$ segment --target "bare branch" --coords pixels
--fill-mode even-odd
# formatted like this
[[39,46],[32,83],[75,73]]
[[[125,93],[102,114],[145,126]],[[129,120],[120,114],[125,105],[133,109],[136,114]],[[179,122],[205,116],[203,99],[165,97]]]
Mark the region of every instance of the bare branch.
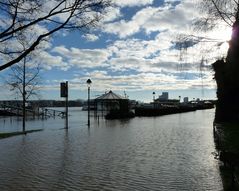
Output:
[[221,11],[214,0],[211,0],[214,6],[217,11],[217,12],[220,16],[223,21],[230,26],[232,26],[232,24],[228,22],[225,18],[225,17],[224,13],[223,15]]
[[[0,26],[0,53],[10,56],[10,60],[5,63],[1,63],[0,71],[5,69],[20,61],[37,47],[40,43],[42,41],[57,31],[62,29],[69,30],[87,30],[95,25],[99,20],[103,10],[110,5],[110,0],[71,0],[73,1],[64,0],[52,1],[54,6],[48,10],[44,5],[44,0],[14,0],[16,1],[9,0],[0,1],[0,9],[6,10],[5,14],[0,12],[0,19],[4,22],[4,26]],[[16,39],[24,33],[28,33],[26,34],[35,36],[30,40],[26,50],[23,51],[16,48],[18,46],[8,46],[8,42],[14,44]],[[44,32],[39,33],[32,30],[36,27],[42,27]]]

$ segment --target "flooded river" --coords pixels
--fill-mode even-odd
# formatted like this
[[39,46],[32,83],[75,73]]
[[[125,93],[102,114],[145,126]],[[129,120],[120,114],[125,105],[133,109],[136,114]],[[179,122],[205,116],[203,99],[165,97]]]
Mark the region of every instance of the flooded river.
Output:
[[[87,113],[79,108],[70,108],[69,125],[69,131],[64,130],[64,119],[59,118],[43,120],[28,120],[25,129],[36,129],[43,128],[45,131],[0,140],[0,190],[7,191],[39,191],[54,190],[58,191],[73,190],[132,190],[143,191],[147,190],[168,191],[174,190],[179,191],[183,190],[196,191],[222,190],[222,186],[218,162],[211,153],[215,151],[212,128],[213,126],[214,110],[207,110],[157,117],[138,117],[128,120],[117,120],[107,121],[101,118],[97,121],[91,115],[91,127],[87,128]],[[14,118],[0,118],[0,132],[5,132],[21,130],[21,119]]]

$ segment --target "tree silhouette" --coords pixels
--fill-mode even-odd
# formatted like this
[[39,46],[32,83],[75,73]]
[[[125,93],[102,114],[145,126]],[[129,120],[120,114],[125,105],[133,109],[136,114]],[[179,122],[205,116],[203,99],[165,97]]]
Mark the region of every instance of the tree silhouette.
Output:
[[[68,31],[77,30],[84,31],[96,25],[104,13],[105,8],[110,5],[110,0],[35,0],[0,0],[0,5],[0,71],[20,61],[36,48],[40,43],[48,38],[61,29]],[[19,45],[16,39],[23,35],[29,37],[29,43],[26,49],[22,49]]]
[[23,118],[22,125],[22,131],[25,132],[26,109],[26,103],[29,98],[34,96],[37,97],[39,96],[39,86],[41,82],[40,73],[40,69],[39,62],[34,62],[33,59],[34,55],[30,54],[28,56],[23,58],[22,61],[10,67],[12,69],[11,70],[7,79],[6,82],[10,89],[14,94],[16,96],[17,96],[21,97],[22,101],[22,112],[23,110],[22,117]]
[[222,22],[232,28],[232,34],[231,39],[229,43],[229,48],[227,54],[226,59],[221,59],[216,61],[213,66],[215,73],[215,79],[217,83],[217,94],[218,100],[216,112],[216,121],[239,121],[239,0],[205,0],[200,3],[201,9],[205,14],[196,22],[197,26],[201,28],[201,30],[209,30],[215,27]]
[[[239,53],[239,0],[198,0],[198,9],[201,13],[201,15],[196,21],[195,19],[193,27],[195,31],[207,32],[211,30],[217,30],[221,25],[226,26],[232,28],[232,33],[231,38],[229,42],[229,47],[225,58],[225,55],[221,55],[221,58],[211,65],[216,73],[214,77],[217,84],[217,94],[218,100],[217,104],[216,111],[215,121],[219,122],[232,121],[239,121]],[[193,46],[195,44],[200,43],[204,44],[207,43],[211,43],[211,45],[220,47],[224,42],[220,41],[215,35],[215,38],[210,38],[202,36],[193,35],[179,35],[177,40],[175,44],[179,49],[179,50],[183,50]],[[205,53],[207,54],[213,50],[206,50],[206,52],[201,52],[203,58]]]

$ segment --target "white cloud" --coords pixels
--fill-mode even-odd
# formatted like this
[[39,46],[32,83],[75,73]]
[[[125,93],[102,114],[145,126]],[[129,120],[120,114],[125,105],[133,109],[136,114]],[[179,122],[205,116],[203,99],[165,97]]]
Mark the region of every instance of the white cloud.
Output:
[[[206,89],[215,87],[215,83],[208,77],[210,75],[206,75],[203,79],[203,84],[201,78],[189,79],[183,79],[181,76],[179,79],[179,73],[165,73],[143,72],[138,74],[120,75],[111,75],[104,71],[95,71],[88,74],[91,78],[93,82],[94,91],[103,91],[107,90],[122,91],[126,90],[129,91],[153,90],[175,90],[179,89],[184,90],[193,88],[198,89],[202,88],[202,85]],[[85,88],[79,84],[85,82],[87,78],[84,76],[78,76],[71,80],[71,81],[75,86],[76,89],[81,89]],[[194,75],[198,75],[196,72]]]
[[141,9],[128,21],[122,19],[122,20],[105,24],[104,27],[104,32],[116,34],[121,38],[125,38],[133,35],[138,32],[144,31],[148,34],[155,31],[161,32],[159,31],[170,30],[177,32],[178,31],[182,32],[190,29],[192,22],[199,14],[198,10],[195,7],[195,2],[186,1],[182,1],[182,2],[174,7],[171,5],[165,4],[160,7],[146,7]]
[[127,7],[139,6],[143,6],[147,5],[152,4],[154,0],[122,0],[124,1],[120,0],[113,0],[113,4],[114,2],[117,6],[124,7],[129,6]]
[[53,49],[52,52],[56,53],[68,60],[68,62],[71,66],[75,66],[81,68],[90,68],[107,66],[107,64],[106,62],[111,55],[112,54],[108,51],[104,49],[83,49],[73,48],[67,49],[66,47],[62,46],[58,46]]
[[120,38],[124,38],[128,36],[132,35],[140,31],[141,28],[152,16],[154,14],[158,11],[159,8],[148,7],[139,11],[134,15],[130,21],[121,20],[117,22],[112,23],[108,23],[103,26],[103,30],[106,32],[115,34],[119,35]]
[[[78,86],[79,82],[85,83],[86,77],[91,77],[94,82],[94,89],[100,91],[112,89],[121,91],[126,90],[132,91],[139,90],[146,90],[165,89],[169,90],[197,88],[201,88],[203,83],[204,88],[215,88],[215,83],[212,79],[212,74],[209,70],[203,71],[203,75],[200,74],[200,61],[203,55],[206,61],[207,66],[211,64],[217,56],[219,51],[221,56],[226,49],[215,47],[209,53],[207,48],[214,45],[212,43],[200,44],[195,44],[183,52],[183,60],[180,60],[180,50],[174,48],[174,42],[179,33],[185,33],[189,34],[192,32],[191,25],[193,19],[197,17],[198,13],[192,1],[182,1],[175,7],[170,3],[174,2],[168,0],[162,7],[144,7],[128,20],[124,19],[121,11],[117,6],[113,9],[108,18],[104,20],[104,32],[118,35],[119,39],[113,41],[106,47],[100,49],[68,48],[64,46],[58,46],[53,49],[52,53],[57,55],[54,65],[59,68],[63,65],[62,69],[66,68],[65,64],[67,63],[67,67],[80,68],[83,73],[73,76],[72,83],[74,83],[74,88],[79,89],[83,87]],[[121,7],[128,6],[132,6],[137,2],[141,5],[151,5],[152,1],[123,1],[117,2],[122,3]],[[146,36],[154,32],[154,38],[147,38],[151,40],[136,39],[133,35],[143,31]],[[221,34],[217,35],[215,31],[208,35],[212,36],[225,36]],[[197,35],[206,35],[201,33]],[[119,22],[118,18],[122,18]],[[87,38],[95,38],[93,36]]]
[[62,57],[58,56],[53,56],[48,53],[44,51],[42,51],[42,53],[41,51],[37,57],[39,63],[40,61],[40,65],[43,69],[48,70],[50,70],[54,68],[58,68],[64,71],[68,70],[71,66],[68,63],[64,62]]
[[101,22],[111,22],[115,20],[116,19],[118,19],[123,16],[120,10],[122,10],[118,7],[110,7],[108,8],[107,8],[103,17],[103,21]]
[[93,42],[98,40],[99,38],[99,37],[93,34],[86,34],[82,36],[88,41]]

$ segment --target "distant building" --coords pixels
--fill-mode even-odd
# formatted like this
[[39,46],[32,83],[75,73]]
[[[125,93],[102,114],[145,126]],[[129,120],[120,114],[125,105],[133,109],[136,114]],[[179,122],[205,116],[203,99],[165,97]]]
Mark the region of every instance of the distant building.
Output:
[[188,103],[189,102],[189,98],[188,97],[184,97],[183,101],[184,103]]
[[174,106],[179,104],[180,102],[180,100],[176,99],[169,99],[169,93],[167,92],[162,92],[162,95],[159,96],[158,99],[155,100],[153,104],[153,105],[154,108],[158,108],[168,106],[166,107],[170,106]]
[[169,95],[168,92],[162,92],[162,96],[161,94],[158,99],[160,101],[165,101],[169,99]]

